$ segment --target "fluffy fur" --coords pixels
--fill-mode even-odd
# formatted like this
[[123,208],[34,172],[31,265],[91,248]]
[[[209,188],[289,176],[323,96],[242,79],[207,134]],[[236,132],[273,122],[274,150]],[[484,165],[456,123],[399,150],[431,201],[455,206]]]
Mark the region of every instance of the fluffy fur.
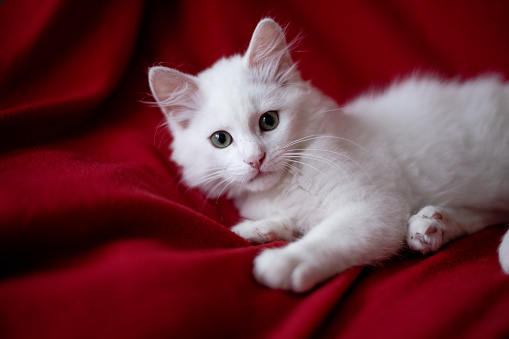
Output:
[[[493,75],[463,82],[414,77],[394,84],[384,92],[363,96],[342,108],[301,78],[290,55],[282,29],[272,19],[264,19],[258,24],[246,53],[223,59],[197,76],[186,75],[174,70],[159,66],[150,68],[149,79],[152,92],[166,117],[173,136],[172,159],[181,166],[183,181],[189,186],[201,188],[210,198],[225,194],[234,200],[245,220],[231,230],[252,243],[264,243],[280,239],[290,241],[286,247],[263,250],[254,261],[254,274],[257,280],[267,286],[301,292],[354,265],[372,264],[393,256],[407,243],[411,249],[424,253],[434,252],[451,240],[477,231],[488,225],[509,222],[509,86]],[[499,250],[500,261],[504,271],[509,274],[509,235],[505,234]],[[260,128],[264,113],[276,111],[280,122],[271,131]],[[211,141],[217,131],[231,136],[231,144],[223,148],[215,147]]]

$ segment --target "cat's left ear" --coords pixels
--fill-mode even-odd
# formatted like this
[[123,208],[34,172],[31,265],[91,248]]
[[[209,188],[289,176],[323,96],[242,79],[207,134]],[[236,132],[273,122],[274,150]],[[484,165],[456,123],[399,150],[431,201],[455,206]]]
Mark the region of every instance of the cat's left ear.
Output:
[[281,27],[273,19],[267,18],[260,21],[254,32],[248,49],[244,56],[244,60],[249,68],[257,71],[256,73],[264,79],[261,80],[271,80],[280,83],[285,83],[293,77],[299,75],[291,58],[289,47],[286,41],[284,33]]

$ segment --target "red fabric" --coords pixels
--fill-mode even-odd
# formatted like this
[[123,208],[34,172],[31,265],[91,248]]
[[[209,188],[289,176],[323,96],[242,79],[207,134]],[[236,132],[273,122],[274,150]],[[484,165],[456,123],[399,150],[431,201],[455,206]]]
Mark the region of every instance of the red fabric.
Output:
[[251,276],[252,260],[261,247],[250,245],[227,229],[239,219],[231,203],[223,199],[206,201],[201,194],[180,184],[176,167],[167,161],[169,133],[158,127],[163,114],[142,102],[148,99],[147,68],[155,62],[196,74],[221,56],[245,50],[259,18],[269,15],[288,27],[290,38],[302,30],[304,38],[294,54],[304,76],[341,103],[364,90],[417,70],[462,77],[493,71],[509,76],[509,1],[410,1],[374,2],[246,1],[207,0],[193,1],[123,1],[5,0],[0,6],[0,338],[362,338],[377,337],[404,338],[500,338],[509,336],[509,278],[501,273],[495,252],[505,227],[493,227],[455,242],[429,258],[406,253],[375,268],[352,268],[303,296],[258,286]]

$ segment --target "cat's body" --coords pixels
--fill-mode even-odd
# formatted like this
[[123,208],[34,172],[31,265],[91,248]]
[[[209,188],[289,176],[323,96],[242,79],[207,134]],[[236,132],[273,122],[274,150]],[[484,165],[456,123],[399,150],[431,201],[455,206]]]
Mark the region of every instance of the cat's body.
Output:
[[[280,239],[292,242],[286,247],[264,250],[255,260],[254,274],[259,281],[271,287],[305,291],[335,274],[355,265],[374,263],[394,255],[407,243],[413,249],[424,253],[433,252],[453,239],[479,230],[488,225],[509,221],[509,88],[495,77],[483,77],[462,83],[415,77],[395,84],[382,93],[363,96],[342,108],[301,79],[292,62],[281,29],[270,18],[259,23],[246,55],[222,60],[195,78],[160,66],[152,68],[150,74],[151,89],[167,118],[174,137],[172,158],[183,168],[183,179],[187,185],[201,187],[210,198],[225,194],[234,199],[245,221],[232,228],[234,232],[254,243],[263,243]],[[509,235],[500,246],[500,258],[503,269],[509,273]]]

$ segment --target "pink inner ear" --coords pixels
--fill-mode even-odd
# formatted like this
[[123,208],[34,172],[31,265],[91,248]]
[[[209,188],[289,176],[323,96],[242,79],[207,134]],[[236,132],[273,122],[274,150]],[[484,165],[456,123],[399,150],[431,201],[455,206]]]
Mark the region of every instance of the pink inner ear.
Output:
[[270,19],[265,19],[259,23],[254,33],[249,47],[247,52],[248,60],[248,66],[251,68],[260,67],[264,67],[268,65],[277,65],[277,72],[284,72],[293,64],[289,53],[284,34],[281,28],[277,23]]
[[149,77],[150,87],[155,98],[159,106],[170,122],[174,122],[183,128],[188,127],[192,112],[196,110],[196,98],[198,91],[198,86],[192,76],[185,74],[173,69],[158,66],[150,68]]

